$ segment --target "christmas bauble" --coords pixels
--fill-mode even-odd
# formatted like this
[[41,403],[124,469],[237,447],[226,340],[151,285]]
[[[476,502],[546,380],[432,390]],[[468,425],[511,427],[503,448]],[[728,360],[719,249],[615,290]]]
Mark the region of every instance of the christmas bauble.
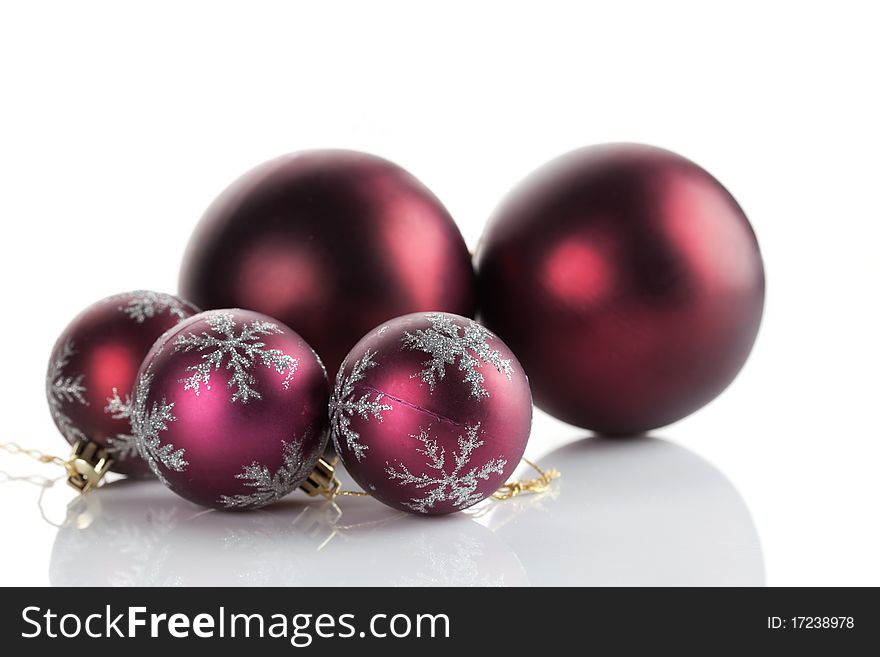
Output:
[[447,513],[467,508],[492,494],[516,467],[523,454],[531,425],[531,397],[527,380],[517,359],[500,339],[472,320],[446,313],[415,313],[389,321],[365,336],[347,356],[338,373],[330,403],[331,431],[335,447],[350,474],[364,490],[383,502],[398,509],[427,514]]
[[130,424],[130,396],[138,370],[145,356],[160,335],[180,322],[199,311],[190,304],[174,296],[148,291],[137,291],[108,297],[86,308],[64,329],[53,348],[46,377],[46,393],[52,418],[67,442],[90,441],[106,448],[113,461],[111,470],[134,476],[149,475],[149,469],[138,455]]
[[261,165],[234,182],[208,209],[191,239],[181,268],[180,291],[203,308],[243,307],[278,318],[302,335],[318,352],[331,374],[336,371],[346,353],[367,331],[384,321],[410,312],[434,310],[474,315],[474,279],[470,257],[458,228],[436,197],[410,174],[390,162],[364,153],[324,150],[288,155]]
[[140,453],[160,480],[181,496],[203,506],[234,510],[258,508],[276,501],[300,485],[311,472],[326,443],[326,410],[329,388],[324,368],[316,354],[301,337],[278,321],[251,311],[220,310],[197,314],[165,334],[153,347],[140,368],[134,396],[133,425]]
[[603,145],[576,150],[539,169],[509,195],[487,226],[477,257],[482,320],[511,346],[520,358],[530,378],[537,405],[566,422],[608,434],[633,434],[671,423],[696,410],[718,395],[735,377],[748,356],[760,325],[764,296],[764,271],[756,238],[739,204],[714,177],[692,162],[668,151],[641,145]]

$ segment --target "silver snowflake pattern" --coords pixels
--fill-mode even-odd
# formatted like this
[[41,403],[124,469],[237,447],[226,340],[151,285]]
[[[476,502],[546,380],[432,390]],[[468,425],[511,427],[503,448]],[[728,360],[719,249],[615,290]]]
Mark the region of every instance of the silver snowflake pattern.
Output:
[[82,568],[81,564],[93,554],[94,547],[98,545],[123,558],[101,561],[101,575],[112,586],[149,585],[148,573],[154,558],[154,551],[161,546],[162,540],[180,521],[178,507],[164,508],[152,502],[142,506],[138,513],[130,513],[126,504],[119,507],[107,501],[119,493],[123,499],[132,499],[131,492],[118,491],[112,487],[106,490],[75,498],[67,507],[67,516],[57,535],[56,542],[59,549],[53,552],[50,564],[50,579],[54,585],[73,586],[95,586],[95,574],[92,569]]
[[365,377],[366,371],[377,365],[373,360],[375,352],[367,351],[355,364],[347,377],[343,375],[346,364],[341,365],[335,384],[334,391],[331,397],[329,406],[332,438],[337,451],[341,451],[340,440],[344,439],[345,444],[354,455],[358,462],[362,460],[368,447],[360,442],[360,434],[351,427],[351,417],[358,416],[365,420],[376,419],[382,421],[382,412],[392,410],[392,405],[383,402],[384,394],[380,392],[368,391],[358,398],[355,393],[355,385]]
[[485,443],[479,439],[480,423],[465,426],[465,434],[458,436],[458,450],[453,452],[454,467],[447,473],[446,455],[445,449],[439,446],[437,441],[431,438],[429,431],[422,429],[418,435],[410,436],[423,443],[424,448],[417,450],[428,458],[427,467],[429,471],[417,475],[412,473],[403,463],[398,462],[396,468],[386,463],[386,471],[391,481],[398,481],[401,485],[414,487],[425,492],[421,497],[414,497],[404,505],[418,512],[426,513],[439,502],[450,501],[455,508],[462,509],[479,502],[483,497],[476,489],[480,480],[488,481],[492,474],[502,474],[507,463],[506,459],[492,458],[480,466],[474,466],[468,470],[473,453]]
[[[107,450],[109,455],[116,460],[124,460],[134,458],[138,456],[137,442],[134,435],[120,433],[107,438]],[[107,404],[104,409],[105,413],[110,414],[113,419],[131,422],[132,418],[132,402],[129,394],[123,399],[119,397],[118,390],[114,387],[112,397],[107,398]]]
[[304,459],[303,454],[303,441],[286,442],[282,440],[283,452],[283,462],[281,467],[272,474],[268,467],[255,461],[243,467],[242,472],[236,475],[237,479],[246,480],[244,485],[254,489],[251,493],[231,495],[221,495],[219,501],[226,509],[243,510],[260,508],[279,500],[293,490],[313,469],[317,460],[317,454],[312,459]]
[[138,323],[142,323],[147,319],[165,313],[175,316],[180,320],[186,319],[190,314],[185,304],[172,295],[143,290],[134,292],[129,295],[122,295],[129,299],[126,304],[117,308]]
[[468,320],[464,327],[459,326],[451,317],[436,313],[430,313],[426,315],[432,325],[430,328],[404,332],[402,340],[405,347],[429,353],[431,357],[423,363],[425,369],[417,374],[429,387],[432,392],[439,378],[444,379],[446,366],[458,364],[458,369],[465,373],[463,381],[471,385],[471,396],[481,399],[490,395],[483,385],[484,377],[481,371],[483,364],[490,364],[510,379],[513,370],[509,359],[502,358],[500,351],[490,348],[488,340],[496,338],[491,332],[475,322]]
[[136,440],[134,436],[130,434],[117,434],[114,436],[109,436],[106,440],[106,449],[110,457],[117,461],[129,460],[138,457],[139,453]]
[[175,342],[175,352],[181,351],[186,352],[195,351],[202,352],[202,362],[186,368],[193,375],[182,380],[185,390],[193,390],[198,396],[202,385],[209,389],[211,372],[219,369],[227,357],[226,369],[233,371],[226,388],[235,389],[230,401],[246,403],[253,398],[262,399],[261,393],[255,389],[256,379],[250,369],[259,360],[268,370],[273,368],[280,374],[288,373],[282,384],[287,389],[298,365],[298,360],[278,349],[267,349],[260,336],[281,334],[282,330],[276,324],[261,320],[244,323],[239,333],[235,333],[236,325],[233,313],[215,312],[206,318],[212,332],[205,331],[198,335],[191,333],[179,336]]
[[457,534],[448,544],[444,542],[441,547],[428,533],[423,533],[404,546],[404,553],[413,556],[416,562],[424,565],[418,571],[402,575],[400,583],[405,586],[435,586],[500,587],[506,584],[505,573],[491,573],[481,572],[479,560],[485,557],[485,545],[473,536],[463,533]]
[[64,412],[65,404],[76,403],[86,406],[90,405],[84,395],[87,389],[83,382],[84,374],[70,375],[66,374],[65,370],[71,358],[76,352],[72,341],[67,339],[51,360],[45,381],[47,398],[52,416],[61,433],[70,441],[85,440],[86,437],[81,430],[74,426],[72,419]]
[[174,403],[168,404],[165,398],[148,405],[147,400],[153,376],[148,370],[139,377],[135,391],[131,414],[131,421],[139,453],[147,463],[154,474],[164,483],[168,483],[159,466],[178,472],[184,471],[189,464],[184,458],[185,452],[184,448],[177,449],[170,443],[162,444],[160,433],[168,429],[168,424],[176,420],[172,412]]

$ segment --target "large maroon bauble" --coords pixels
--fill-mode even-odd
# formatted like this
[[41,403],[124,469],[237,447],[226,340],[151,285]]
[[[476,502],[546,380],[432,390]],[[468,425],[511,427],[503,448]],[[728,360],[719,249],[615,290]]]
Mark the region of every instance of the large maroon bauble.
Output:
[[475,305],[474,277],[470,256],[458,228],[437,198],[408,172],[385,160],[358,152],[326,150],[293,154],[264,163],[237,180],[210,206],[191,239],[181,268],[180,289],[183,295],[204,308],[243,307],[278,318],[300,333],[317,351],[332,374],[356,341],[377,324],[405,313],[435,310],[473,316]]
[[133,424],[140,453],[163,483],[183,497],[203,506],[234,510],[258,508],[274,502],[300,485],[312,470],[326,443],[327,405],[329,389],[326,373],[317,355],[301,337],[279,322],[261,314],[240,310],[219,310],[200,313],[167,332],[153,347],[141,367],[134,396]]
[[349,473],[365,491],[392,507],[417,513],[440,514],[464,509],[490,496],[519,464],[529,436],[532,408],[528,381],[517,359],[503,342],[475,321],[448,313],[415,313],[389,321],[364,337],[347,356],[336,379],[330,406],[332,440]]
[[607,434],[633,434],[667,424],[686,416],[710,401],[731,382],[747,358],[758,331],[764,302],[764,270],[756,238],[743,211],[722,185],[706,171],[683,157],[654,147],[621,144],[588,147],[558,158],[531,175],[505,200],[488,225],[477,255],[480,301],[484,322],[514,349],[530,377],[537,405],[564,421]]
[[153,344],[165,331],[199,311],[192,305],[174,296],[148,291],[137,291],[110,296],[88,307],[69,323],[56,342],[50,358],[46,379],[46,393],[52,417],[58,429],[69,443],[92,441],[106,448],[113,462],[110,470],[134,476],[148,476],[149,469],[139,456],[132,434],[130,419],[130,396],[139,367]]

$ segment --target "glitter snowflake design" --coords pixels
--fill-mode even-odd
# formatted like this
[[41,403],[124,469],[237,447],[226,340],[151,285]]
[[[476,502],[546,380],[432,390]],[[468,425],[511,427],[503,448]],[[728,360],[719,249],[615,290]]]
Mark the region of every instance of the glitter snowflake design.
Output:
[[72,375],[66,375],[65,370],[71,358],[76,353],[73,341],[67,340],[56,355],[51,359],[46,378],[46,393],[52,417],[60,431],[68,441],[73,442],[86,439],[84,433],[74,425],[72,420],[64,411],[65,404],[76,403],[86,406],[90,405],[84,395],[87,389],[83,382],[84,374]]
[[187,368],[193,375],[182,380],[185,390],[192,390],[199,396],[202,384],[209,390],[211,372],[219,369],[227,357],[226,369],[233,371],[226,388],[235,389],[230,401],[246,403],[252,399],[262,399],[261,394],[253,387],[257,381],[250,369],[258,360],[268,369],[274,368],[279,374],[288,373],[282,384],[287,389],[298,365],[298,360],[277,349],[265,349],[265,344],[259,336],[281,334],[282,330],[276,324],[261,320],[244,323],[239,333],[235,333],[236,323],[232,313],[218,312],[206,317],[212,333],[205,331],[198,335],[190,333],[175,340],[175,352],[181,351],[186,352],[195,351],[202,352],[202,362]]
[[423,586],[498,587],[506,585],[505,573],[490,574],[481,572],[479,559],[485,557],[484,544],[472,536],[462,533],[455,536],[448,546],[444,542],[443,549],[438,549],[436,542],[429,534],[423,533],[403,547],[403,551],[423,566],[415,572],[402,574],[400,583],[405,586]]
[[344,438],[345,444],[354,455],[358,462],[362,460],[369,446],[360,443],[360,434],[351,428],[351,418],[356,415],[365,420],[375,419],[382,422],[382,411],[392,411],[392,405],[382,402],[385,394],[378,392],[367,392],[358,398],[355,393],[355,385],[364,378],[367,371],[377,365],[373,360],[375,352],[367,351],[355,364],[347,377],[343,375],[346,363],[341,366],[329,404],[332,438],[337,451],[341,451],[340,440]]
[[106,506],[101,503],[116,495],[116,491],[112,489],[78,497],[68,505],[66,519],[56,538],[57,551],[53,552],[50,564],[50,579],[54,585],[71,586],[95,586],[95,570],[81,567],[82,562],[91,558],[96,545],[102,546],[111,554],[124,556],[123,559],[104,560],[101,564],[101,576],[112,586],[133,586],[149,584],[148,575],[156,549],[162,544],[162,539],[181,521],[179,507],[165,508],[145,504],[138,513],[116,510],[112,503]]
[[184,448],[177,449],[170,443],[162,444],[160,433],[168,429],[168,424],[176,420],[172,412],[174,403],[168,404],[164,397],[161,402],[155,401],[148,407],[147,400],[153,375],[148,371],[140,375],[135,391],[131,414],[132,425],[138,450],[141,456],[147,463],[154,474],[167,485],[167,481],[159,466],[178,472],[184,471],[189,464],[184,457]]
[[465,434],[458,437],[458,450],[452,453],[454,465],[451,471],[447,472],[445,449],[438,446],[438,442],[430,437],[429,431],[422,429],[418,435],[410,436],[423,443],[424,448],[417,451],[427,457],[427,468],[431,471],[415,475],[402,463],[398,462],[396,468],[386,463],[386,471],[391,481],[398,481],[400,485],[412,486],[420,490],[425,489],[425,493],[420,497],[414,497],[403,505],[417,512],[427,513],[439,502],[451,501],[454,508],[463,509],[484,499],[476,490],[480,480],[488,481],[492,474],[502,474],[507,463],[506,459],[492,458],[479,467],[475,466],[467,470],[474,452],[485,443],[479,439],[480,423],[465,426]]
[[425,368],[418,375],[429,387],[432,392],[439,378],[441,381],[446,375],[445,366],[458,364],[458,369],[465,373],[463,381],[471,385],[471,395],[479,400],[489,396],[489,392],[483,387],[484,377],[481,371],[483,364],[490,364],[510,379],[512,371],[510,360],[502,358],[500,351],[492,349],[487,341],[496,337],[476,322],[468,321],[465,327],[460,327],[448,316],[436,313],[430,313],[425,316],[432,324],[431,328],[405,332],[402,341],[406,348],[418,350],[430,354],[431,358],[423,363]]
[[130,300],[124,305],[117,308],[138,323],[142,323],[147,319],[165,313],[175,316],[180,320],[186,319],[189,315],[186,307],[179,299],[167,294],[150,291],[137,291],[125,296]]
[[[107,452],[113,459],[120,460],[130,459],[138,456],[137,442],[134,435],[121,433],[107,438]],[[114,387],[112,397],[107,398],[107,404],[104,409],[105,413],[110,414],[113,419],[131,422],[132,418],[132,402],[129,394],[123,399],[119,397],[118,390]]]
[[121,461],[135,458],[139,456],[139,453],[136,440],[134,436],[130,434],[117,434],[114,436],[109,436],[106,440],[106,449],[109,456],[117,461]]
[[317,454],[311,459],[304,459],[303,454],[303,441],[290,442],[282,441],[283,449],[283,465],[272,474],[268,467],[255,461],[242,468],[242,472],[236,475],[237,479],[245,480],[245,485],[253,489],[252,493],[238,494],[231,496],[221,495],[219,501],[226,509],[243,510],[260,508],[279,500],[298,486],[314,467],[317,460]]

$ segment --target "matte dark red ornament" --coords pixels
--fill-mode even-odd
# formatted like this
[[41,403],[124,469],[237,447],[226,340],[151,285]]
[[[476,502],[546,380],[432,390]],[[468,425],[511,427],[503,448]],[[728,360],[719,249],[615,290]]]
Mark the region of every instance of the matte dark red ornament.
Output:
[[717,180],[691,161],[668,151],[643,145],[617,144],[582,148],[553,161],[532,174],[507,197],[488,224],[476,256],[482,320],[511,346],[527,370],[538,406],[571,424],[610,434],[634,434],[677,421],[709,402],[733,380],[748,356],[760,325],[764,298],[764,269],[756,238],[742,208]]
[[165,334],[153,347],[141,366],[134,395],[133,424],[140,453],[160,480],[181,496],[203,506],[234,510],[256,509],[274,502],[299,486],[309,475],[326,444],[327,406],[329,386],[324,368],[316,354],[300,336],[276,320],[257,313],[239,310],[218,310],[199,313]]
[[199,311],[190,304],[175,296],[149,291],[136,291],[112,296],[92,304],[71,321],[56,341],[51,355],[46,378],[46,394],[51,414],[58,429],[69,443],[92,442],[106,449],[113,460],[111,470],[134,476],[147,476],[150,471],[138,455],[130,424],[130,396],[139,367],[153,344],[165,331]]
[[495,492],[519,464],[529,436],[532,408],[528,382],[516,358],[501,340],[471,319],[446,313],[415,313],[389,321],[366,335],[348,354],[337,376],[330,404],[332,438],[348,472],[364,490],[391,507],[412,512],[428,514],[450,513],[473,505]]
[[264,163],[237,180],[210,206],[196,229],[183,260],[180,279],[180,293],[204,308],[241,307],[264,313],[289,325],[314,347],[331,373],[335,373],[348,350],[368,331],[383,321],[411,312],[436,310],[472,316],[475,308],[474,278],[470,256],[459,230],[444,207],[428,189],[402,168],[375,156],[349,151],[323,150],[289,155]]

